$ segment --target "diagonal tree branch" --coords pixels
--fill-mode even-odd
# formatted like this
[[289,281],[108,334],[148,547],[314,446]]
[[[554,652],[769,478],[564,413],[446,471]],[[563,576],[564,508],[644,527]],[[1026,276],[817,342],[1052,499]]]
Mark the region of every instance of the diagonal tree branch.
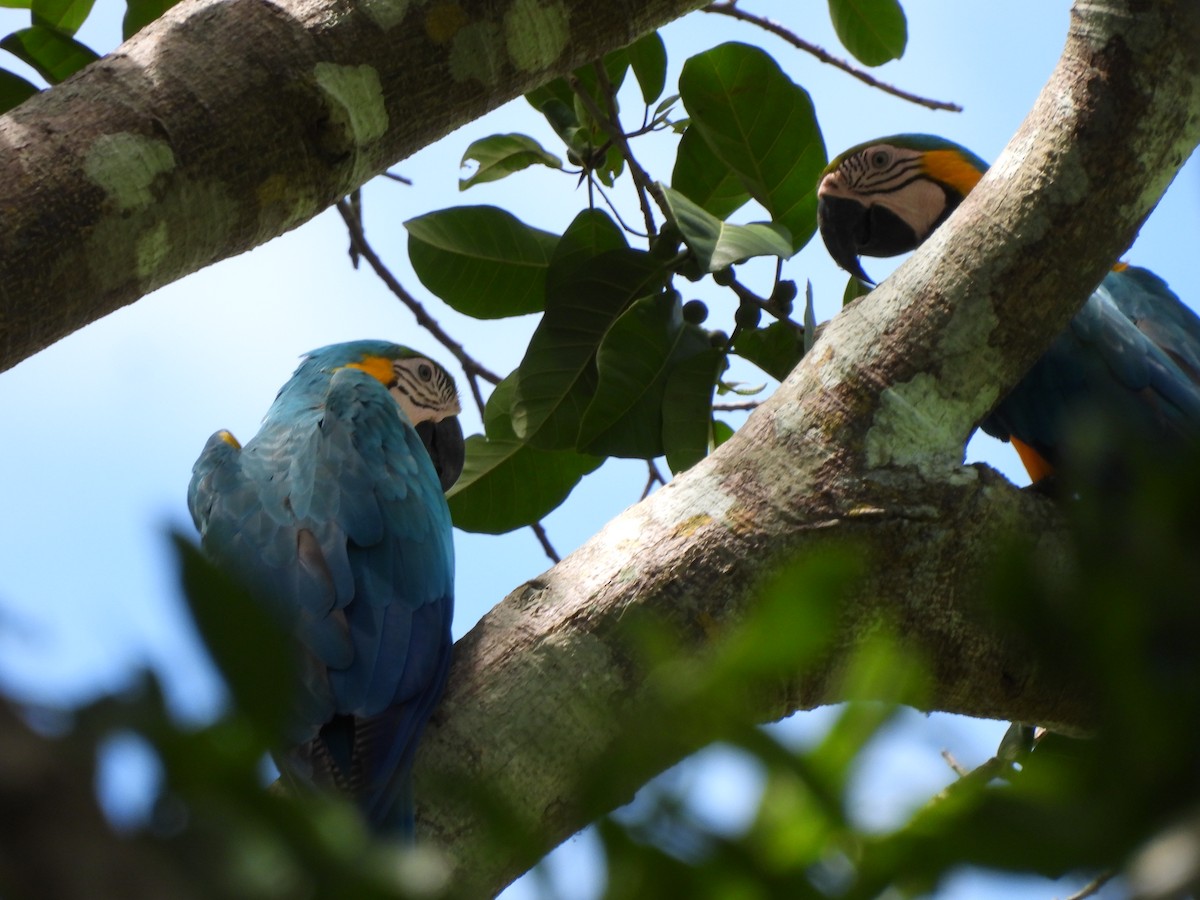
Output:
[[[1013,488],[987,468],[960,466],[962,447],[974,424],[1045,347],[1120,253],[1200,138],[1200,8],[1187,0],[1146,6],[1130,0],[1111,0],[1078,6],[1061,62],[1027,120],[986,179],[927,244],[886,283],[836,317],[794,373],[718,452],[620,516],[555,568],[511,593],[460,642],[445,702],[419,756],[418,777],[479,782],[541,825],[537,849],[489,845],[476,811],[441,802],[420,812],[423,824],[457,863],[461,886],[471,896],[495,893],[543,851],[585,825],[601,809],[576,802],[574,773],[618,743],[622,723],[637,715],[646,675],[629,652],[631,611],[653,610],[696,652],[741,619],[760,579],[800,554],[839,539],[855,540],[871,562],[868,583],[842,606],[836,649],[821,668],[750,700],[762,722],[839,699],[839,664],[882,616],[900,622],[906,645],[933,663],[928,708],[1041,723],[1068,731],[1092,722],[1088,688],[1041,675],[974,614],[975,595],[998,542],[1017,531],[1035,536],[1048,565],[1065,563],[1056,508],[1047,499]],[[657,771],[719,735],[695,731],[657,759],[641,761],[605,802],[615,806]]]

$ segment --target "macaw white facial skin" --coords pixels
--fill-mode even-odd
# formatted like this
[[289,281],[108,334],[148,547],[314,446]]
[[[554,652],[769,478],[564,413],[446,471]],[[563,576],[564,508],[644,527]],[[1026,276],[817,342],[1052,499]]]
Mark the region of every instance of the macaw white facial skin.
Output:
[[428,421],[437,423],[461,413],[461,405],[453,380],[441,366],[423,357],[393,360],[394,379],[389,391],[413,425]]
[[887,144],[876,144],[865,148],[848,157],[833,171],[823,177],[818,187],[818,198],[837,198],[854,200],[867,209],[877,204],[889,210],[913,229],[918,244],[926,238],[945,213],[947,202],[945,190],[929,178],[925,170],[922,151],[897,147]]

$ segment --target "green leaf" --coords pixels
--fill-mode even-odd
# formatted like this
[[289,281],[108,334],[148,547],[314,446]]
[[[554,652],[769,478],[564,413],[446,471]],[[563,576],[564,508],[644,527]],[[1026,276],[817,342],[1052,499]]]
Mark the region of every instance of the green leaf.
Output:
[[176,4],[179,0],[126,0],[126,12],[123,19],[122,28],[123,39],[127,39],[153,21],[159,18],[169,9]]
[[678,81],[682,98],[691,118],[691,127],[697,129],[717,157],[739,177],[747,191],[768,210],[774,221],[785,226],[791,234],[793,252],[806,244],[816,230],[816,184],[827,162],[824,145],[809,95],[786,76],[775,61],[760,49],[739,43],[727,43],[687,60]]
[[628,245],[623,232],[604,211],[596,209],[585,209],[578,214],[561,237],[552,256],[546,282],[547,293],[560,290],[559,279],[571,276],[574,271],[590,259],[607,251],[627,249]]
[[526,135],[514,133],[490,136],[473,142],[465,152],[460,165],[465,166],[469,160],[478,162],[478,168],[471,177],[459,181],[460,191],[477,184],[499,180],[513,173],[534,165],[541,165],[561,170],[562,162],[558,157],[548,152],[536,141]]
[[803,312],[803,326],[802,345],[803,353],[807,354],[814,344],[816,336],[816,321],[811,280],[806,281],[805,304]]
[[237,707],[256,725],[270,742],[283,731],[297,680],[298,662],[293,644],[285,632],[282,620],[271,612],[261,598],[256,597],[229,575],[215,566],[187,539],[175,533],[172,537],[178,558],[182,586],[194,621],[214,661],[224,677]]
[[628,47],[627,52],[629,63],[638,82],[644,100],[647,106],[659,98],[665,87],[667,56],[665,46],[657,31],[646,35]]
[[747,225],[732,225],[712,215],[680,193],[661,185],[671,218],[694,255],[701,272],[715,272],[746,258],[758,256],[777,256],[786,259],[793,252],[790,236],[784,227],[776,223],[754,223]]
[[46,26],[65,35],[74,35],[86,19],[94,4],[94,0],[32,0],[31,9],[33,24]]
[[485,405],[483,420],[485,435],[489,440],[517,440],[512,424],[512,406],[514,401],[518,372],[514,370],[495,386]]
[[27,9],[31,8],[31,0],[0,0],[0,8],[23,9]]
[[672,292],[642,298],[634,302],[614,323],[602,340],[597,353],[598,384],[580,425],[578,446],[590,452],[619,457],[652,458],[663,454],[663,400],[668,376],[677,361],[710,349],[706,333],[697,326],[685,327],[678,295]]
[[720,446],[733,436],[735,432],[733,428],[723,420],[714,419],[712,425],[712,430],[713,444],[714,448]]
[[42,25],[36,25],[12,33],[0,40],[0,48],[6,50],[32,67],[52,85],[59,83],[85,66],[99,58],[96,53],[68,36]]
[[842,304],[844,306],[859,297],[864,296],[871,291],[872,287],[855,276],[851,275],[848,279],[843,295]]
[[557,236],[526,225],[504,210],[489,206],[473,206],[446,209],[409,220],[404,224],[409,233],[408,249],[413,269],[425,287],[461,313],[480,319],[498,318],[536,312],[543,307],[546,270],[558,240]]
[[13,108],[40,91],[37,87],[24,79],[8,71],[0,70],[0,115]]
[[714,386],[725,363],[725,355],[720,349],[710,347],[676,365],[668,376],[664,393],[662,411],[663,443],[667,463],[673,473],[684,471],[704,458],[713,442],[712,403]]
[[779,320],[763,328],[743,330],[735,338],[733,349],[738,355],[751,362],[777,380],[783,381],[803,356],[803,337],[791,324]]
[[708,212],[720,219],[725,219],[752,198],[739,177],[723,162],[715,154],[698,129],[689,126],[684,132],[678,145],[671,183],[673,189],[685,195]]
[[667,276],[660,261],[643,252],[625,248],[607,251],[549,275],[545,315],[531,339],[520,368],[512,419],[517,436],[543,449],[574,449],[581,419],[595,389],[597,378],[595,362],[596,351],[609,328],[635,298],[658,292]]
[[830,17],[839,39],[849,52],[865,65],[876,66],[901,57],[905,49],[907,38],[906,18],[898,0],[829,0]]
[[567,451],[543,451],[513,439],[496,440],[473,434],[466,442],[466,458],[463,473],[447,496],[454,524],[463,530],[481,533],[498,534],[535,523],[561,504],[582,476],[594,470],[604,461],[600,458]]

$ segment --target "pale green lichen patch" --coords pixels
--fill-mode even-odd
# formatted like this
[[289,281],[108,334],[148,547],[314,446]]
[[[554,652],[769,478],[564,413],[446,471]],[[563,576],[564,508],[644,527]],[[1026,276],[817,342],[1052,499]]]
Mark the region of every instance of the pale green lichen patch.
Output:
[[144,280],[158,270],[168,253],[170,248],[167,226],[165,222],[160,222],[138,238],[136,246],[136,260],[137,272],[139,280]]
[[358,8],[364,11],[371,20],[384,31],[388,31],[404,22],[410,7],[414,5],[413,0],[360,0]]
[[947,396],[936,378],[928,373],[919,373],[909,381],[885,389],[880,398],[880,405],[865,441],[868,466],[912,466],[922,469],[930,467],[941,468],[961,462],[961,441],[977,410],[986,407],[995,397],[995,391],[977,400],[965,400]]
[[515,66],[522,71],[540,71],[550,66],[566,48],[569,40],[568,13],[564,5],[558,0],[543,2],[539,0],[516,0],[504,16],[505,40],[509,56]]
[[458,30],[453,39],[449,59],[451,78],[459,83],[474,79],[488,86],[497,83],[504,62],[499,26],[492,22],[475,22]]
[[343,126],[349,141],[356,147],[363,147],[377,140],[386,133],[389,121],[378,72],[369,65],[340,65],[323,61],[314,67],[314,75],[318,84],[326,96],[333,119]]
[[116,134],[104,135],[94,141],[84,161],[84,170],[88,178],[100,187],[122,212],[146,208],[155,201],[151,188],[155,178],[175,168],[175,158],[166,141],[126,132]]

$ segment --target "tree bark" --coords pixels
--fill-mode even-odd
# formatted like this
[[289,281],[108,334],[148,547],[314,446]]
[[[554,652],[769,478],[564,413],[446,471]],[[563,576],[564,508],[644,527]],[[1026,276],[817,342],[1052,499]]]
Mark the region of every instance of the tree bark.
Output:
[[0,120],[0,371],[119,307],[204,266],[252,248],[306,221],[387,167],[515,96],[598,57],[701,5],[702,0],[632,0],[599,3],[586,0],[464,0],[452,4],[419,0],[185,0],[113,52],[55,88],[30,99]]
[[[909,648],[931,666],[927,709],[1034,722],[1069,731],[1086,729],[1092,720],[1087,687],[1040,674],[978,614],[977,595],[998,544],[1018,533],[1032,536],[1049,565],[1068,565],[1061,522],[1052,501],[1014,488],[986,467],[961,465],[963,445],[976,423],[1045,348],[1124,249],[1200,138],[1200,4],[1150,3],[1078,3],[1062,59],[1031,113],[989,174],[937,234],[884,284],[834,319],[800,366],[729,442],[697,466],[622,515],[553,569],[513,592],[460,641],[447,695],[418,757],[418,799],[448,781],[482,785],[493,799],[525,812],[537,826],[533,845],[489,841],[477,804],[439,802],[420,811],[421,827],[450,855],[467,896],[494,894],[548,849],[583,826],[601,810],[576,800],[577,774],[620,743],[622,731],[641,714],[647,673],[630,651],[637,611],[651,612],[696,654],[743,619],[763,578],[797,556],[845,539],[867,556],[870,576],[842,607],[832,651],[820,666],[753,698],[761,722],[845,698],[839,673],[849,651],[882,620],[895,623]],[[664,767],[721,735],[716,722],[690,730],[662,754],[622,760],[624,786],[603,799],[611,809]]]

